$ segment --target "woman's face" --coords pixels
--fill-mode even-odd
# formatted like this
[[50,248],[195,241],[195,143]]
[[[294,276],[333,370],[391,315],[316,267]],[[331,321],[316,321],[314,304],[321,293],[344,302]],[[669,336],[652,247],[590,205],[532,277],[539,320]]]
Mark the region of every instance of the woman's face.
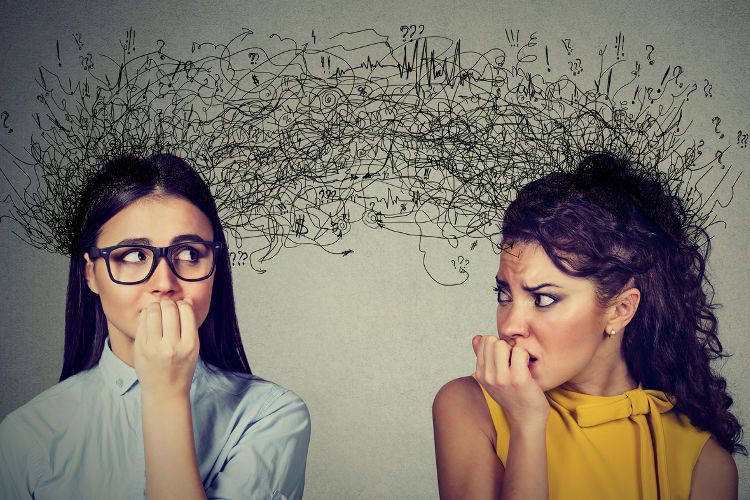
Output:
[[[132,285],[117,284],[110,279],[104,257],[90,261],[87,254],[86,277],[89,288],[100,297],[103,310],[107,320],[110,338],[113,347],[132,343],[135,338],[139,312],[150,304],[165,299],[176,301],[187,298],[192,299],[197,325],[201,325],[208,314],[211,299],[214,275],[202,281],[189,282],[179,279],[170,269],[165,258],[160,258],[152,275],[145,282]],[[148,196],[133,202],[110,219],[101,227],[96,243],[97,247],[102,248],[125,243],[143,244],[160,247],[164,247],[179,241],[213,241],[214,236],[211,223],[203,212],[187,200],[172,196]]]
[[606,310],[596,302],[594,284],[589,280],[572,277],[560,271],[538,244],[516,244],[501,253],[499,271],[496,277],[498,294],[497,319],[497,329],[500,338],[527,350],[532,357],[529,370],[544,392],[568,382],[585,384],[599,378],[611,368],[611,363],[620,361],[618,341],[608,338],[604,333],[607,323]]

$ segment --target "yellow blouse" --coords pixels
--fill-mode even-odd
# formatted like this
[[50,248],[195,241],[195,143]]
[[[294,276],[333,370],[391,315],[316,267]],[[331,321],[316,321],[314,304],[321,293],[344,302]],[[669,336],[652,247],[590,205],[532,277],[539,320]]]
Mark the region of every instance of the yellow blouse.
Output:
[[[664,392],[638,388],[617,396],[606,397],[583,394],[557,388],[546,393],[551,409],[546,434],[549,494],[551,499],[641,499],[646,500],[689,499],[692,471],[699,455],[710,434],[692,426],[687,417],[672,411],[673,404]],[[501,406],[482,388],[497,434],[496,452],[502,463],[506,463],[509,446],[509,426]]]

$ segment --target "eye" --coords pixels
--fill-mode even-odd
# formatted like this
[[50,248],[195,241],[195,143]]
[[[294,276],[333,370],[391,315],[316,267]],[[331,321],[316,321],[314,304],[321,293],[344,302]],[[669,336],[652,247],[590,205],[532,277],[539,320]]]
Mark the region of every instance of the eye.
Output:
[[174,255],[174,259],[178,261],[194,262],[200,259],[201,256],[199,251],[193,247],[186,246],[181,248],[176,251]]
[[511,298],[507,291],[503,289],[501,289],[497,287],[493,287],[493,290],[496,294],[498,303],[504,304],[505,303],[511,302]]
[[126,250],[122,255],[120,255],[118,260],[129,263],[138,263],[147,260],[147,256],[144,250],[137,248]]
[[551,306],[559,300],[557,298],[550,295],[542,294],[535,294],[535,305],[542,308]]

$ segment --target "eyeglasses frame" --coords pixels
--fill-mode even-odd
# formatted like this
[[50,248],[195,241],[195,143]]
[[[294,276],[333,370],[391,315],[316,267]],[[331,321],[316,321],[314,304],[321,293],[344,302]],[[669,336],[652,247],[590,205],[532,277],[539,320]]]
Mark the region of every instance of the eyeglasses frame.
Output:
[[[214,273],[218,254],[224,247],[224,243],[209,241],[183,241],[164,247],[160,247],[138,244],[124,244],[101,248],[91,246],[86,250],[91,260],[101,257],[105,259],[106,265],[110,279],[116,284],[127,285],[135,285],[140,284],[150,279],[156,268],[161,257],[164,257],[170,270],[178,279],[188,282],[197,282],[207,279]],[[173,262],[168,258],[170,248],[176,247],[190,243],[197,244],[195,243],[208,245],[214,250],[212,266],[209,272],[205,277],[197,279],[188,279],[181,276],[176,272]],[[148,249],[153,252],[154,256],[151,268],[147,275],[142,279],[136,282],[123,282],[115,279],[110,268],[110,256],[111,252],[120,248],[141,248]]]

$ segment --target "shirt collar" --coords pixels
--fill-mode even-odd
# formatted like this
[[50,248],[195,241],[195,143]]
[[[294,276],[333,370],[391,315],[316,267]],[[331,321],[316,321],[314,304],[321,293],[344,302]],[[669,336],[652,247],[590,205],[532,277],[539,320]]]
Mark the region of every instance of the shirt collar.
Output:
[[[115,393],[122,396],[138,383],[138,379],[134,368],[130,366],[112,352],[109,343],[109,339],[106,338],[98,366],[100,370],[106,385]],[[192,384],[193,386],[205,370],[203,362],[199,357],[193,377]]]

